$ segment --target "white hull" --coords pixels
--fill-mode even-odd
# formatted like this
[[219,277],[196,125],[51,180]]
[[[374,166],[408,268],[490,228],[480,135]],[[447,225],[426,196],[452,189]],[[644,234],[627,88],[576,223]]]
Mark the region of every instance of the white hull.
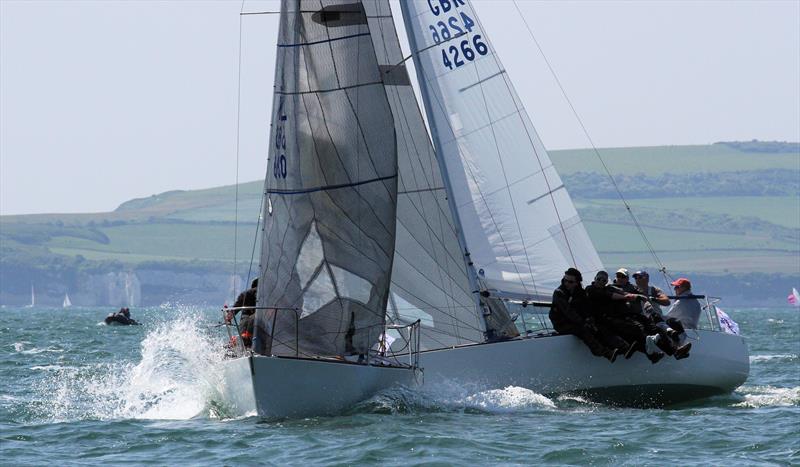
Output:
[[629,361],[620,356],[614,364],[592,355],[583,343],[573,336],[549,336],[423,352],[419,357],[425,375],[416,379],[413,370],[360,365],[329,361],[258,356],[233,360],[226,363],[226,381],[240,381],[228,388],[228,402],[245,412],[255,409],[260,417],[269,419],[337,414],[384,389],[398,385],[414,387],[421,383],[425,391],[436,391],[438,385],[447,387],[460,386],[477,391],[517,386],[543,394],[579,393],[596,400],[634,406],[661,406],[730,392],[743,383],[749,374],[749,356],[744,338],[719,332],[697,331],[690,358],[678,361],[668,356],[654,365],[638,352]]
[[733,391],[747,379],[749,372],[749,356],[746,344],[742,337],[719,332],[697,331],[698,339],[692,341],[691,357],[679,361],[667,356],[656,364],[652,364],[644,355],[637,352],[629,361],[620,356],[613,364],[606,359],[593,356],[582,342],[573,336],[552,336],[462,347],[457,349],[425,352],[421,354],[420,365],[424,368],[425,388],[433,388],[437,385],[468,384],[470,388],[480,390],[518,386],[543,394],[580,393],[596,400],[634,406],[661,406]]
[[226,362],[226,384],[233,379],[242,382],[242,374],[251,374],[250,384],[229,385],[226,389],[226,401],[237,408],[240,413],[246,413],[249,407],[254,407],[260,417],[268,419],[293,418],[338,414],[382,390],[395,386],[414,386],[414,370],[403,368],[372,366],[325,360],[255,356],[240,358]]

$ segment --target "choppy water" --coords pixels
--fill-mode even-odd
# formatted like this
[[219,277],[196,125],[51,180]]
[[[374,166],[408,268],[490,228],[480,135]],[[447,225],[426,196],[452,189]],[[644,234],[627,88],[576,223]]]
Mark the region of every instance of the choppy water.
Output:
[[376,396],[341,416],[268,423],[251,416],[232,416],[220,394],[222,334],[212,326],[217,320],[216,311],[174,307],[132,311],[144,326],[113,327],[100,324],[108,309],[0,309],[0,463],[7,465],[84,464],[354,464],[574,464],[783,465],[800,463],[800,312],[796,309],[754,309],[728,310],[747,337],[751,353],[751,378],[733,394],[669,409],[624,409],[605,406],[574,398],[551,399],[519,387],[482,392],[427,395],[408,390],[396,390]]

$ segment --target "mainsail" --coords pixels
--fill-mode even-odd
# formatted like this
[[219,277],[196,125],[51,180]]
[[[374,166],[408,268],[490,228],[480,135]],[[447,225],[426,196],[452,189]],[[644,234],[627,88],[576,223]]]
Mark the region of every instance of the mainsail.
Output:
[[[452,216],[440,170],[407,71],[388,0],[369,0],[364,2],[375,50],[393,115],[397,144],[398,171],[397,232],[390,296],[387,314],[391,322],[407,323],[421,319],[421,349],[441,348],[483,341],[483,322],[468,278],[466,265],[458,243],[455,223]],[[397,339],[394,344],[401,348],[404,344],[403,339]]]
[[397,150],[392,112],[387,97],[363,6],[360,1],[330,1],[282,0],[269,159],[271,170],[266,183],[267,198],[264,215],[258,305],[268,310],[258,310],[253,348],[257,353],[280,355],[333,355],[366,354],[383,332],[394,250],[397,191]]
[[510,81],[469,0],[407,0],[401,5],[434,143],[445,164],[467,246],[475,267],[489,286],[510,296],[533,298],[548,296],[559,283],[565,269],[573,265],[589,277],[603,266],[569,196]]

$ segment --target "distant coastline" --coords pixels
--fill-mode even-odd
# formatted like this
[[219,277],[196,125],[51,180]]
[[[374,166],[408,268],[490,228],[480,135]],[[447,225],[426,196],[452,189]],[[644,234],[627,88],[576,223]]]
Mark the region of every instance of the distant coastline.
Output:
[[[68,294],[76,306],[158,305],[165,302],[221,305],[253,275],[258,263],[251,264],[261,201],[262,181],[255,181],[239,185],[239,210],[236,216],[233,186],[187,191],[176,190],[127,201],[110,213],[52,214],[0,216],[0,305],[23,305],[29,303],[31,285],[35,285],[38,304],[55,306]],[[800,284],[800,143],[752,141],[705,145],[632,148],[602,148],[598,151],[659,257],[673,275],[689,275],[704,293],[721,296],[729,306],[783,306],[787,292]],[[607,268],[646,268],[658,276],[653,259],[593,150],[580,149],[549,152]]]

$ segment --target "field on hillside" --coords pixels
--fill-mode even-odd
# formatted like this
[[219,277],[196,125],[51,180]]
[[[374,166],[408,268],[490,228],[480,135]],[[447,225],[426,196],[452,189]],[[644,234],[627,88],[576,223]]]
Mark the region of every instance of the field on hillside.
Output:
[[[644,174],[651,181],[660,177],[666,179],[670,186],[679,187],[684,196],[635,197],[625,191],[625,185],[620,186],[628,204],[663,264],[673,271],[692,271],[714,273],[775,272],[800,275],[800,156],[795,145],[783,153],[745,152],[725,144],[715,145],[600,149],[600,154],[614,176]],[[613,192],[604,199],[582,197],[588,187],[569,185],[569,175],[580,172],[602,172],[602,166],[593,150],[551,151],[551,157],[560,174],[565,175],[565,183],[605,264],[610,268],[622,266],[655,268],[656,263],[620,199]],[[737,196],[735,192],[725,196],[692,196],[691,176],[708,172],[702,179],[716,182],[713,174],[725,174],[724,183],[718,183],[720,191],[730,190],[727,186],[738,177],[742,179],[738,186],[744,191],[762,183],[762,191],[777,191],[789,194],[784,196]],[[766,171],[780,171],[790,183],[778,188],[768,185],[772,181],[758,177]]]
[[[638,173],[655,174],[668,173],[683,174],[699,172],[734,171],[742,171],[768,169],[766,168],[800,171],[800,156],[796,151],[792,153],[780,153],[744,152],[722,144],[713,145],[640,147],[624,148],[598,148],[600,155],[612,174],[634,174]],[[550,155],[560,174],[564,175],[583,171],[605,173],[595,152],[589,149],[551,151]]]
[[[776,225],[793,229],[800,229],[800,197],[785,196],[779,197],[731,196],[733,197],[696,197],[627,199],[628,203],[637,215],[641,215],[646,222],[648,213],[655,212],[669,212],[689,209],[706,213],[710,216],[726,215],[733,217],[753,217]],[[591,206],[619,209],[623,206],[620,200],[593,200],[575,199],[576,207],[583,208]]]

